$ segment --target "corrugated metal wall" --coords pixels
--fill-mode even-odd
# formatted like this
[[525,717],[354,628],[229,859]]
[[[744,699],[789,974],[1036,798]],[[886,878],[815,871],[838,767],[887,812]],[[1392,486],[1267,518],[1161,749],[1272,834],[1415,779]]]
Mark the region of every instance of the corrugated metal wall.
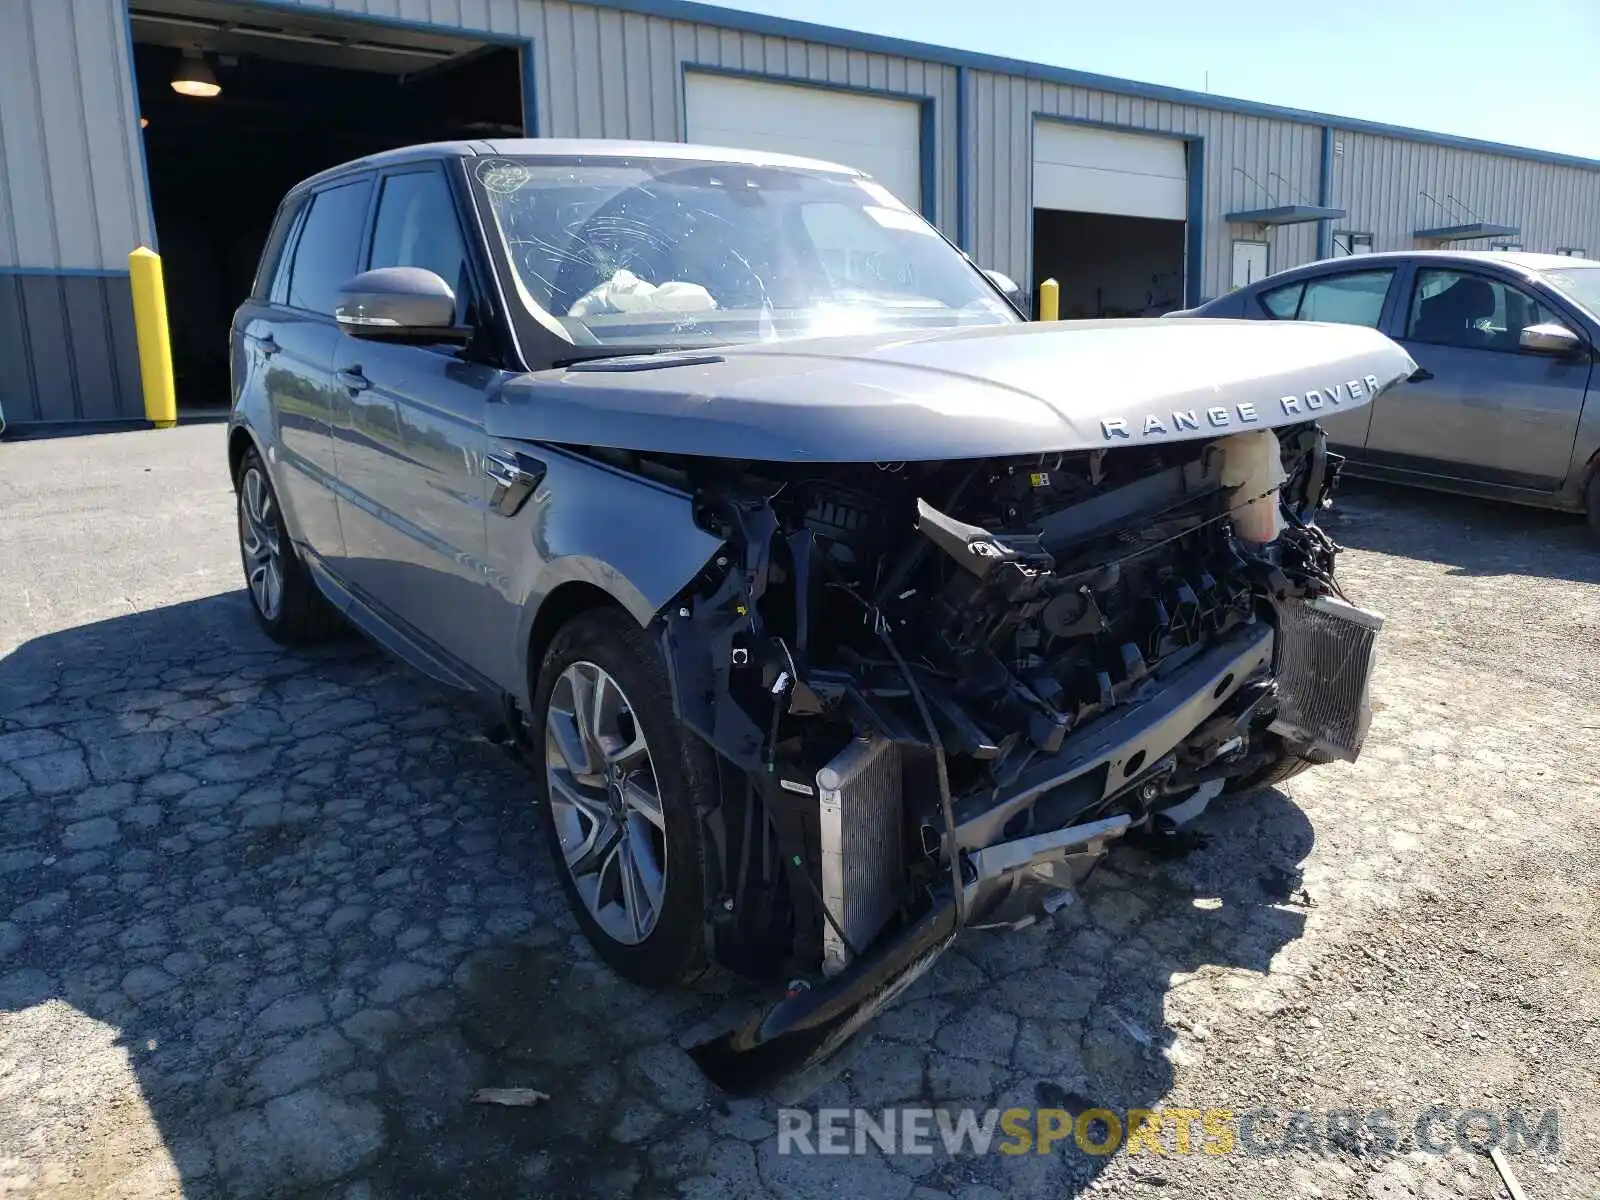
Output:
[[125,269],[129,252],[151,236],[123,0],[4,0],[0,5],[0,267]]
[[[1032,146],[1034,122],[1041,115],[1199,138],[1203,147],[1203,270],[1199,291],[1208,298],[1227,290],[1233,238],[1257,239],[1257,228],[1227,225],[1225,213],[1317,200],[1320,173],[1321,127],[1165,102],[984,72],[973,72],[969,140],[975,162],[969,185],[973,210],[974,258],[1008,273],[1031,288]],[[1277,227],[1267,234],[1272,271],[1314,259],[1316,251],[1315,224]]]
[[[1371,133],[1336,131],[1330,202],[1349,211],[1340,228],[1374,235],[1374,250],[1416,249],[1415,231],[1473,223],[1478,220],[1521,228],[1516,240],[1529,252],[1577,247],[1600,256],[1600,171],[1398,139]],[[1487,249],[1488,241],[1454,242],[1453,249]]]

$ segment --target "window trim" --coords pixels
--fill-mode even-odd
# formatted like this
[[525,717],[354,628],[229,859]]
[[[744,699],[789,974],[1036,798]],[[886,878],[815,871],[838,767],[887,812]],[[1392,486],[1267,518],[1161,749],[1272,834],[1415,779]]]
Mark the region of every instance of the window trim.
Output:
[[[294,232],[294,255],[298,254],[299,247],[316,198],[321,195],[351,184],[366,183],[369,188],[368,202],[363,218],[363,225],[359,240],[359,245],[366,245],[372,214],[372,194],[375,190],[374,183],[377,172],[365,170],[327,180],[304,192],[306,199],[302,205],[297,228]],[[288,295],[293,273],[292,267],[284,279],[284,295],[281,302],[275,302],[277,306],[292,312],[319,319],[329,324],[338,325],[332,313],[323,313],[288,303]],[[358,254],[357,263],[364,261]]]
[[1413,308],[1424,276],[1436,273],[1478,278],[1490,284],[1516,291],[1571,329],[1571,318],[1547,298],[1531,290],[1523,281],[1509,278],[1497,273],[1482,270],[1465,263],[1435,266],[1419,262],[1414,265],[1409,282],[1409,288],[1397,316],[1399,324],[1397,340],[1445,350],[1475,351],[1501,355],[1549,358],[1517,347],[1467,346],[1424,340],[1412,335]]

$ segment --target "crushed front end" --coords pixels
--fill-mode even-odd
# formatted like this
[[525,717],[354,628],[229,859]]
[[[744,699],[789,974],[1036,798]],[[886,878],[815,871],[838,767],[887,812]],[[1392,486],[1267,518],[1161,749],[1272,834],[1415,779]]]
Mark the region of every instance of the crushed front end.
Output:
[[785,998],[752,1022],[694,1050],[704,1071],[728,1090],[756,1089],[825,1057],[929,966],[964,926],[1022,925],[1064,898],[1114,839],[1136,835],[1171,845],[1214,796],[1283,776],[1285,765],[1355,758],[1367,729],[1367,687],[1380,618],[1347,602],[1333,577],[1337,548],[1312,520],[1335,486],[1339,464],[1315,423],[1203,439],[1005,459],[811,466],[661,458],[620,464],[693,491],[700,523],[728,547],[662,615],[660,630],[681,717],[719,752],[721,805],[707,813],[706,916],[719,960],[742,971],[789,981]]

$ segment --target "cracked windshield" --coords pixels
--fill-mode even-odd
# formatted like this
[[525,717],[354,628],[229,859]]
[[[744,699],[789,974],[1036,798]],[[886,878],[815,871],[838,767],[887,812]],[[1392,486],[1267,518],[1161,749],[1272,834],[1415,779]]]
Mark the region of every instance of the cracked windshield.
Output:
[[645,159],[594,163],[496,159],[480,163],[473,171],[512,269],[511,284],[534,319],[575,345],[650,348],[689,347],[878,331],[1011,323],[1020,319],[974,267],[919,216],[877,183],[847,174],[778,167]]

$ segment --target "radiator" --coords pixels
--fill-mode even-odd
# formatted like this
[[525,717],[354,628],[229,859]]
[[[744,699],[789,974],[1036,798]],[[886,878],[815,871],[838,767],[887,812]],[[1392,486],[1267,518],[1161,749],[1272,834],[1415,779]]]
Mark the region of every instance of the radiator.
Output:
[[1302,746],[1307,757],[1323,761],[1337,758],[1353,762],[1360,752],[1371,719],[1369,690],[1382,616],[1330,597],[1276,603],[1278,623],[1273,667],[1278,681],[1279,709],[1271,730]]
[[[899,748],[887,738],[876,736],[853,741],[817,773],[822,897],[833,922],[823,922],[823,972],[832,976],[849,964],[850,954],[846,941],[861,950],[874,939],[896,908],[902,882],[903,858],[902,774]],[[835,921],[845,937],[834,929]]]

